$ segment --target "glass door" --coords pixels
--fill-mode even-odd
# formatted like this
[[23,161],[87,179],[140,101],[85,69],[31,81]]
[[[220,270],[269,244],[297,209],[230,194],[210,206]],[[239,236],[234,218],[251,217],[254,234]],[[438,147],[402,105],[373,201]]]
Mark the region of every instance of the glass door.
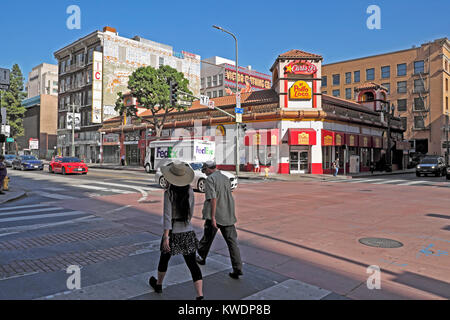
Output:
[[300,173],[307,173],[308,171],[308,151],[302,151],[300,152],[299,153],[299,169]]
[[290,154],[290,160],[289,158],[290,164],[290,173],[300,173],[299,156],[299,152],[297,151],[291,151]]

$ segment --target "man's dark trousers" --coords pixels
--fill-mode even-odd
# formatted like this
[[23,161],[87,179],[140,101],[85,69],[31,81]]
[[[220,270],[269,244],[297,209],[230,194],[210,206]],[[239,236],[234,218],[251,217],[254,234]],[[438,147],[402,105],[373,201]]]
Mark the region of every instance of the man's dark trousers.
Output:
[[[240,255],[240,251],[238,246],[236,229],[234,225],[229,226],[225,226],[217,225],[221,232],[226,242],[228,247],[232,265],[234,272],[242,272],[242,263]],[[206,220],[204,227],[204,234],[202,238],[199,243],[198,253],[201,258],[206,260],[208,254],[213,241],[216,235],[217,231],[213,226],[211,220]]]

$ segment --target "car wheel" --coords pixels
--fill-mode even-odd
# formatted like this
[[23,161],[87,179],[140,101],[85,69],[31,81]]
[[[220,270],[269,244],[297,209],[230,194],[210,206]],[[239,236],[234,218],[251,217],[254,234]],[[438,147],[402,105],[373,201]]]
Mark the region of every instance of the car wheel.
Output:
[[166,189],[168,185],[168,184],[167,180],[163,177],[162,176],[159,180],[159,184],[161,188]]
[[151,172],[151,168],[150,164],[147,164],[145,167],[146,172],[149,173]]
[[441,172],[439,171],[435,173],[436,178],[437,177],[440,177],[441,176]]
[[86,175],[87,173],[88,172],[83,172],[82,175]]
[[25,171],[25,169],[22,165],[20,168],[21,171]]
[[201,179],[198,181],[197,188],[201,193],[205,193],[205,179]]
[[64,167],[62,169],[62,174],[65,175],[66,175],[66,171]]
[[419,177],[421,176],[421,174],[416,172],[416,176]]

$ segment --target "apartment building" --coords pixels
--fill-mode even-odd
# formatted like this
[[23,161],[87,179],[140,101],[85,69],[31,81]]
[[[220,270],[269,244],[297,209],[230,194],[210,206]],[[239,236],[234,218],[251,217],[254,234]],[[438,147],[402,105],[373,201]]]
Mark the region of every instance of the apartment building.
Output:
[[[106,27],[101,31],[96,31],[70,44],[54,53],[59,65],[58,72],[59,82],[58,117],[58,153],[65,155],[70,155],[72,146],[72,132],[69,120],[72,112],[78,114],[81,120],[80,128],[76,128],[74,137],[75,143],[75,155],[80,156],[88,162],[101,162],[101,155],[102,139],[98,130],[104,121],[119,115],[114,109],[118,93],[129,91],[127,87],[129,77],[138,67],[151,66],[157,68],[163,65],[168,65],[183,73],[189,81],[189,88],[196,95],[200,95],[200,56],[185,51],[177,52],[170,46],[148,40],[138,36],[131,38],[121,37],[114,28]],[[119,162],[119,150],[112,159]],[[136,152],[137,146],[129,147],[129,152]]]
[[405,139],[410,141],[412,152],[445,155],[445,143],[448,133],[444,129],[447,119],[449,110],[450,48],[450,41],[446,38],[442,38],[409,49],[322,65],[322,93],[338,97],[357,101],[358,97],[355,90],[361,83],[370,82],[380,84],[388,90],[387,100],[395,106],[395,116],[401,117],[405,130]]
[[[213,98],[225,96],[236,91],[236,65],[235,61],[220,57],[216,56],[202,60],[201,67],[201,94]],[[251,66],[238,68],[238,80],[239,90],[243,90],[246,92],[264,90],[271,88],[271,76],[254,70],[253,71]]]
[[28,99],[41,95],[49,95],[58,96],[58,66],[51,64],[43,63],[33,68],[29,74],[28,79],[26,86]]

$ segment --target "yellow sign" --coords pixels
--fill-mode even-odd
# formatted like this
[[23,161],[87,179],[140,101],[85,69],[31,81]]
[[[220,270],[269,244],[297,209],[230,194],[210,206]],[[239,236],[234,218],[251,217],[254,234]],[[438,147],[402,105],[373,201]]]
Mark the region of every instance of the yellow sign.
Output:
[[326,146],[330,146],[334,143],[333,142],[332,136],[328,135],[327,134],[324,138],[324,145]]
[[366,137],[363,138],[363,143],[364,147],[367,147],[368,145],[368,138]]
[[278,139],[277,134],[276,136],[275,134],[271,136],[271,145],[277,145],[278,143]]
[[226,133],[225,127],[223,125],[219,125],[218,127],[217,125],[216,132],[216,136],[225,136],[225,131]]
[[254,137],[254,145],[260,145],[261,143],[261,135],[258,133],[256,133]]
[[310,100],[312,97],[312,90],[310,86],[304,81],[298,80],[300,81],[295,82],[293,86],[290,89],[289,95],[291,100]]
[[336,145],[340,145],[342,144],[342,140],[340,135],[336,134],[335,141],[336,139]]
[[298,144],[301,145],[309,145],[309,134],[308,134],[304,132],[303,132],[298,135]]
[[355,138],[352,134],[349,139],[350,145],[350,146],[354,146],[355,144]]

